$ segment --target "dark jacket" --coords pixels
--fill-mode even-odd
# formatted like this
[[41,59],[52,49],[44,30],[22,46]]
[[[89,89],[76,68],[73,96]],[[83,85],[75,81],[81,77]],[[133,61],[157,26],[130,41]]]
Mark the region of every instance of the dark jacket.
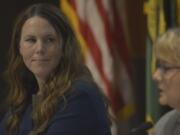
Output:
[[[90,84],[83,81],[80,81],[75,83],[71,89],[66,94],[67,104],[68,105],[64,106],[64,101],[59,103],[57,111],[53,117],[50,121],[47,130],[43,135],[111,135],[110,130],[110,126],[109,121],[107,117],[107,111],[104,103],[101,96],[100,95],[96,86]],[[30,105],[27,109],[24,115],[20,124],[19,131],[17,135],[28,135],[32,129],[33,125],[31,117],[32,105]],[[0,135],[5,135],[4,130],[4,120],[3,120],[0,125]]]

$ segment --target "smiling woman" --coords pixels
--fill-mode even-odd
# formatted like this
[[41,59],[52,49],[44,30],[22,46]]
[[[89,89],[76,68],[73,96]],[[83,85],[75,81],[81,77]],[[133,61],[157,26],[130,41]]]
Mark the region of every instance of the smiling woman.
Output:
[[61,38],[49,22],[45,19],[41,17],[35,16],[36,17],[32,17],[26,21],[22,28],[22,30],[20,42],[20,53],[26,66],[34,75],[38,83],[39,89],[38,93],[43,93],[40,91],[44,88],[42,88],[48,77],[55,69],[59,63],[61,55],[61,52],[62,42],[60,43]]
[[100,92],[87,67],[83,64],[83,60],[79,46],[73,31],[66,19],[59,9],[49,4],[36,4],[29,7],[20,14],[14,27],[12,38],[12,41],[9,52],[9,63],[6,74],[7,80],[10,87],[10,91],[7,99],[9,111],[7,113],[5,118],[0,122],[0,135],[111,135],[110,128],[110,123],[104,98]]
[[161,36],[158,39],[154,45],[154,49],[155,55],[158,60],[158,66],[154,74],[153,73],[153,78],[157,83],[158,88],[160,93],[159,97],[159,101],[161,105],[167,105],[175,109],[171,111],[166,114],[159,120],[155,127],[153,131],[153,135],[179,135],[180,133],[180,123],[179,125],[180,119],[180,30],[179,28],[175,28],[169,30]]

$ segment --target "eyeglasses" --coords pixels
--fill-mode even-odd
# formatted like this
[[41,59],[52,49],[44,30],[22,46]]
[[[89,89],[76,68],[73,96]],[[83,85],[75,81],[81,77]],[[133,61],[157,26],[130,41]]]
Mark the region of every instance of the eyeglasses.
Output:
[[163,73],[165,73],[171,70],[177,69],[176,70],[178,69],[179,71],[180,67],[176,66],[173,66],[162,64],[158,62],[157,63],[157,68],[161,69]]

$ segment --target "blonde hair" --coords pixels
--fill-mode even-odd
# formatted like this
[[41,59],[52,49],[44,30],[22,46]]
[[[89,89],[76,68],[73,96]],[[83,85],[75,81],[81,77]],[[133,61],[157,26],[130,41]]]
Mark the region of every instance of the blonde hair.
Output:
[[171,64],[176,66],[180,66],[180,28],[173,28],[168,30],[160,36],[157,40],[154,45],[154,52],[157,59],[165,60],[166,61]]

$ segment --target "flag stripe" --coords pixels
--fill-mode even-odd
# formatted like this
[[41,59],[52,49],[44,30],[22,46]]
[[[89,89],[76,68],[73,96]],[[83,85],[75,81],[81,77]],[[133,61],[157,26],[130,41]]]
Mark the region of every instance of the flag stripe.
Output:
[[98,0],[97,2],[97,6],[100,14],[102,18],[104,23],[105,33],[105,34],[107,41],[108,46],[110,50],[112,57],[113,55],[113,48],[112,50],[113,45],[111,44],[114,44],[112,38],[112,32],[110,26],[112,25],[110,25],[108,16],[109,16],[106,11],[103,5],[102,0]]
[[[101,50],[101,52],[98,47],[101,43],[98,44],[96,41],[94,34],[92,32],[93,29],[89,27],[89,25],[85,22],[81,21],[83,20],[78,20],[80,21],[80,26],[82,27],[80,27],[82,34],[87,42],[89,46],[88,48],[89,48],[93,58],[94,58],[94,60],[97,66],[97,69],[100,73],[101,77],[104,82],[106,86],[106,87],[105,91],[106,90],[108,94],[108,97],[111,97],[111,102],[113,102],[113,106],[114,106],[113,108],[117,111],[119,108],[120,107],[119,102],[120,100],[115,92],[113,92],[111,85],[112,85],[108,79],[107,80],[107,75],[104,74],[102,59],[102,53],[100,53],[105,51]],[[86,11],[82,11],[85,9],[80,9],[79,11],[81,14],[85,12]],[[82,6],[83,4],[83,2],[79,3],[82,4],[82,5],[79,7],[85,7],[83,6]],[[90,18],[87,15],[85,16],[88,18]],[[75,8],[76,9],[77,9],[76,5]],[[98,57],[95,56],[98,55]],[[88,5],[90,4],[89,2]],[[92,19],[95,20],[97,19]],[[102,23],[101,25],[103,26]],[[82,16],[84,15],[80,15]],[[82,18],[84,17],[80,17]],[[110,55],[109,57],[111,57]]]
[[128,74],[129,74],[130,78],[131,77],[131,73],[132,75],[130,68],[131,66],[129,64],[129,54],[128,47],[125,41],[124,31],[121,19],[117,10],[116,3],[117,2],[113,0],[112,3],[112,10],[114,18],[113,17],[114,21],[113,20],[114,24],[114,27],[115,25],[114,31],[115,29],[113,37],[114,37],[116,42],[115,46],[117,51],[118,49],[119,53],[117,54],[119,54],[122,60],[122,61],[124,64]]
[[[76,27],[75,31],[78,31],[79,34],[77,35],[81,35],[80,37],[82,36],[83,42],[85,46],[86,45],[87,47],[87,43],[85,43],[89,40],[84,40],[84,39],[81,32],[83,30],[78,27],[79,24],[77,24],[80,22],[79,17],[78,19],[75,9],[76,11],[76,7],[74,2],[72,5],[68,3],[67,4],[67,0],[66,3],[62,4],[64,3],[61,3],[62,10],[66,13],[64,14],[70,15],[68,14],[70,10],[71,11],[76,13],[72,13],[73,17],[70,16],[68,17],[72,19],[70,20],[75,20],[75,22],[79,22],[77,23],[73,23],[73,27],[74,26]],[[99,55],[101,54],[98,48],[96,50],[94,46],[89,47],[91,48],[87,48],[95,51],[97,50],[97,52],[93,52],[93,54],[98,54],[96,55],[98,56],[94,55],[89,56],[89,58],[90,60],[92,56],[97,56],[95,57],[96,61],[95,60],[96,64],[94,65],[97,65],[101,67],[101,68],[96,68],[96,71],[99,71],[99,69],[101,69],[100,72],[102,74],[103,73],[102,71],[102,61],[101,63],[102,56]],[[112,95],[108,93],[110,92],[109,90],[109,92],[105,91],[105,93],[108,95]],[[103,90],[107,90],[106,86],[107,88],[107,84],[107,83],[106,84],[104,88],[105,88],[105,89]],[[66,11],[67,9],[68,6],[68,11]],[[79,25],[82,27],[82,24]],[[103,78],[102,75],[100,76],[102,78]],[[105,78],[102,80],[106,80]],[[94,45],[94,44],[95,43],[91,44]],[[99,77],[97,78],[101,79]],[[105,82],[108,81],[102,81]],[[94,70],[95,72],[95,67]],[[71,2],[73,2],[72,0]],[[98,75],[97,73],[96,75]],[[99,81],[101,82],[103,82],[101,81]]]
[[80,44],[83,54],[84,57],[87,57],[85,56],[87,49],[87,45],[81,34],[79,30],[79,21],[76,15],[76,13],[73,9],[68,1],[69,0],[61,0],[60,5],[61,8],[64,13],[70,21],[71,25],[72,25],[74,30],[79,42],[80,42]]
[[[114,86],[114,76],[119,76],[120,73],[123,72],[122,75],[120,82],[116,81],[120,84],[123,83],[121,80],[126,79],[126,83],[132,83],[128,79],[127,69],[125,64],[125,60],[123,55],[128,55],[126,50],[125,53],[119,54],[118,53],[118,57],[115,56],[117,52],[122,52],[117,50],[118,49],[127,49],[125,42],[121,43],[123,37],[119,37],[122,39],[117,41],[118,36],[121,32],[116,25],[120,25],[116,22],[118,20],[113,17],[116,17],[112,8],[112,4],[110,0],[61,0],[61,7],[63,11],[67,16],[70,21],[71,22],[83,50],[85,58],[85,62],[92,72],[94,77],[96,81],[101,87],[103,91],[109,99],[111,103],[112,108],[115,114],[120,112],[121,108],[126,108],[124,112],[130,107],[125,107],[125,103],[129,104],[128,103],[128,93],[124,86],[126,84],[122,84],[123,87],[122,89],[119,87]],[[116,66],[114,62],[117,62],[120,64],[117,64],[120,69],[117,74],[113,71]],[[118,47],[121,45],[123,47]],[[115,57],[116,57],[116,61],[115,61]],[[128,85],[131,86],[131,84]],[[129,87],[128,90],[129,92]]]
[[82,41],[80,43],[80,44],[84,44],[85,47],[83,48],[86,48],[84,52],[85,54],[86,52],[86,63],[91,70],[92,68],[93,73],[94,73],[93,75],[96,80],[97,83],[102,85],[100,85],[103,90],[105,90],[104,92],[108,97],[108,94],[106,90],[106,87],[103,80],[102,80],[98,70],[96,67],[95,61],[93,60],[92,55],[90,55],[88,50],[90,49],[88,48],[87,47],[87,40],[86,42],[83,37],[81,31],[80,33],[79,23],[79,19],[77,15],[76,8],[76,4],[74,0],[69,1],[72,3],[68,3],[66,0],[61,2],[61,7],[65,14],[69,17],[68,20],[69,18],[71,23],[72,21],[72,25],[74,29],[75,27],[75,32],[79,34],[75,34],[80,36],[77,36],[78,40]]
[[[79,0],[77,4],[77,11],[81,22],[85,23],[89,28],[91,31],[93,37],[97,44],[96,44],[100,51],[102,59],[101,58],[103,68],[105,75],[108,79],[108,80],[112,81],[112,57],[110,53],[110,51],[107,44],[104,27],[104,23],[99,14],[98,9],[96,5],[97,5],[94,0],[85,1],[83,0]],[[83,33],[87,36],[89,36],[88,33]],[[92,47],[90,46],[89,46],[90,48]],[[81,8],[84,7],[86,8]],[[94,27],[97,26],[99,27]]]

